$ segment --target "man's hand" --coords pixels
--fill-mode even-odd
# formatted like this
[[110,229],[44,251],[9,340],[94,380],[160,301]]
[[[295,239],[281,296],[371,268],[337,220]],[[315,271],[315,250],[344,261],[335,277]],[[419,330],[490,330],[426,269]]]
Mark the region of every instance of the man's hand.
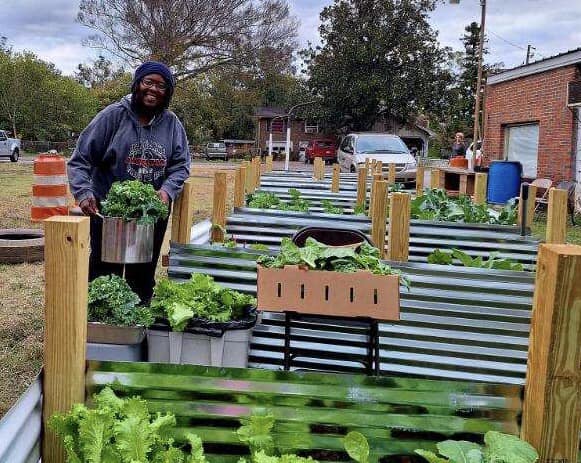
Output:
[[79,204],[79,206],[85,215],[96,215],[98,212],[97,203],[95,198],[94,197],[90,197],[85,199]]
[[161,189],[157,191],[157,194],[160,199],[164,204],[169,205],[170,199],[170,198],[168,194],[165,190]]

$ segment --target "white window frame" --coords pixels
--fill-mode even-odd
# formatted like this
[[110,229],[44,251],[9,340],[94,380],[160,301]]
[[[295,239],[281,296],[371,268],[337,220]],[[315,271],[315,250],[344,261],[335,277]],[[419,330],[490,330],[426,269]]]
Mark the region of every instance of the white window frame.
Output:
[[307,133],[314,134],[318,134],[319,132],[319,128],[318,124],[314,125],[308,125],[306,121],[304,127],[304,132]]

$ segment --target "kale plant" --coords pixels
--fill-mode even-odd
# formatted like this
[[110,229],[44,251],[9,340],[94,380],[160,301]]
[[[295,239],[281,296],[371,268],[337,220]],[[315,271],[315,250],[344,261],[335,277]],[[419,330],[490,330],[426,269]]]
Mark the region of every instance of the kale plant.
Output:
[[117,182],[113,183],[105,201],[102,202],[102,211],[103,215],[111,217],[120,217],[127,221],[135,219],[141,224],[153,224],[159,220],[167,218],[169,213],[168,206],[161,201],[153,187],[149,184],[143,183],[137,180],[128,180],[130,181]]

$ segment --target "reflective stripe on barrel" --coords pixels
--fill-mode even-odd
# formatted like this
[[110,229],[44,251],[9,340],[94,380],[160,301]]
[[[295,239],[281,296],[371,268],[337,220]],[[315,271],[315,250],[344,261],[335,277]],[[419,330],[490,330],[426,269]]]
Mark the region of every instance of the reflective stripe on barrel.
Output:
[[38,221],[57,215],[68,215],[69,210],[68,206],[69,202],[67,195],[67,186],[68,182],[66,172],[66,161],[62,156],[50,154],[40,154],[34,161],[33,171],[34,173],[34,182],[32,188],[32,197],[31,220]]

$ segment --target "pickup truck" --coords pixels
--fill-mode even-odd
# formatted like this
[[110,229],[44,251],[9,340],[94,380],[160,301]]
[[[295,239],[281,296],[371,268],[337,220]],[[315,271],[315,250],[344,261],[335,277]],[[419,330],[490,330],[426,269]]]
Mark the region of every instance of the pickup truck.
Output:
[[4,130],[0,130],[0,157],[9,157],[12,162],[17,162],[19,158],[20,148],[21,143],[20,139],[10,138],[8,137],[9,133]]
[[211,142],[207,144],[205,150],[205,156],[207,160],[214,158],[222,159],[226,161],[228,156],[226,147],[224,142]]

